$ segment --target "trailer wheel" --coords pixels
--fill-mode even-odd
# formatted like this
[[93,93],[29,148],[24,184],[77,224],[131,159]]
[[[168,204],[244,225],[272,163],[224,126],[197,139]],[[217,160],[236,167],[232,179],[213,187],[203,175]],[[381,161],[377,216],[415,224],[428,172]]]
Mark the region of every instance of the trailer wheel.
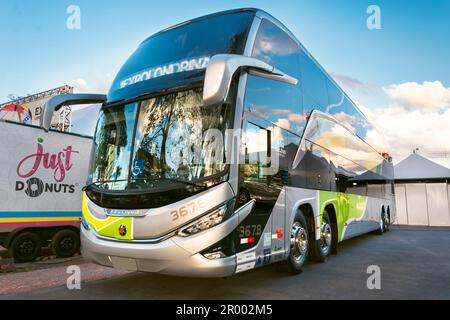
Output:
[[290,243],[290,251],[288,259],[288,265],[290,269],[293,273],[300,273],[303,271],[303,267],[307,261],[309,252],[308,245],[308,227],[306,219],[303,213],[300,210],[293,222],[291,230]]
[[53,236],[52,241],[52,252],[59,258],[65,258],[73,256],[77,252],[79,251],[80,245],[80,240],[79,235],[75,232],[69,229],[65,229],[58,232]]
[[9,254],[13,257],[15,262],[19,263],[24,262],[29,262],[34,260],[40,255],[41,251],[41,240],[38,235],[32,232],[23,232],[16,236],[12,241],[9,247]]
[[334,234],[333,233],[329,216],[326,208],[323,213],[321,229],[321,238],[318,240],[314,240],[310,241],[311,252],[313,260],[319,262],[325,262],[330,254],[332,249],[333,238]]

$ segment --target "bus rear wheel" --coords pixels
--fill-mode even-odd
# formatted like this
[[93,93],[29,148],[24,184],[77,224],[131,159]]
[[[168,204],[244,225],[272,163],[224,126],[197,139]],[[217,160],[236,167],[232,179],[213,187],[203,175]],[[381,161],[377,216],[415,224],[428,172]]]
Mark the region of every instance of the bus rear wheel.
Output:
[[379,235],[383,235],[383,234],[386,230],[386,219],[384,211],[384,209],[381,214],[380,222],[379,223],[379,227],[376,231],[376,234]]
[[308,235],[308,226],[304,214],[300,211],[297,215],[293,222],[291,230],[290,247],[290,251],[288,261],[288,265],[290,269],[293,273],[300,273],[303,271],[303,267],[307,261],[309,252]]
[[34,260],[40,255],[41,251],[41,240],[39,236],[35,233],[31,232],[23,232],[16,236],[12,241],[9,247],[9,253],[14,259],[15,263],[29,262]]
[[390,227],[391,222],[390,219],[390,211],[388,207],[387,214],[385,220],[385,232],[388,232]]
[[71,230],[67,229],[66,230],[62,230],[58,232],[53,236],[52,241],[52,250],[54,254],[59,258],[65,258],[70,257],[77,253],[80,247],[80,242],[79,235],[75,232]]
[[312,257],[314,261],[321,262],[325,262],[330,254],[332,249],[333,237],[333,231],[330,220],[329,215],[326,208],[323,213],[321,228],[321,236],[319,240],[310,241],[310,245]]

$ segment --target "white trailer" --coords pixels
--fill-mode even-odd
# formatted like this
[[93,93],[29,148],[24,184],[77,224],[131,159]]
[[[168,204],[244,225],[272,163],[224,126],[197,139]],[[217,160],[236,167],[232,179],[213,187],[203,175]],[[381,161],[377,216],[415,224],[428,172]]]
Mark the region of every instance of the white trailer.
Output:
[[[53,102],[59,97],[46,97],[44,103],[40,105],[39,122],[23,123],[9,117],[0,120],[0,245],[8,249],[17,262],[31,261],[40,255],[41,248],[50,244],[55,255],[62,257],[70,256],[79,251],[79,227],[81,219],[81,208],[82,190],[87,178],[92,141],[92,137],[69,133],[66,126],[56,126],[62,112],[60,107],[56,113]],[[95,95],[95,99],[86,102],[102,102],[103,96]]]

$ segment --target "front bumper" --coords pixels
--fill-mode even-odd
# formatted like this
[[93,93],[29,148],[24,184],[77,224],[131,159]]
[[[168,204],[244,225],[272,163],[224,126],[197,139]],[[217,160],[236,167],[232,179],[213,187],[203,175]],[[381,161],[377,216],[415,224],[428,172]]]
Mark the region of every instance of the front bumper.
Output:
[[96,263],[110,267],[115,267],[113,262],[115,258],[126,258],[132,261],[136,267],[135,271],[141,271],[192,277],[218,277],[231,275],[235,272],[236,264],[236,260],[235,256],[211,260],[198,253],[193,254],[176,244],[172,238],[163,241],[159,243],[128,243],[104,240],[99,238],[90,230],[89,231],[82,228],[81,237],[82,255],[86,258],[92,260]]
[[126,269],[164,274],[194,277],[220,277],[232,275],[236,270],[236,255],[218,259],[209,259],[198,253],[228,236],[251,211],[252,205],[242,208],[226,221],[212,228],[188,237],[175,236],[156,243],[134,242],[124,242],[102,239],[96,236],[92,229],[87,230],[82,226],[81,231],[81,245],[83,257],[94,261],[99,264],[111,267],[122,267],[116,261],[126,262]]

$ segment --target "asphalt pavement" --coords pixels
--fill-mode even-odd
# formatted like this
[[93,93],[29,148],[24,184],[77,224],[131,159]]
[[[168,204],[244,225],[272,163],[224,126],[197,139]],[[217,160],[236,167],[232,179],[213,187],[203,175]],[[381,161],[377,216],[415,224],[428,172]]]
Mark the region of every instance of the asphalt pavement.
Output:
[[[65,285],[35,290],[28,292],[5,295],[0,295],[0,299],[450,299],[450,229],[416,228],[396,227],[382,236],[368,234],[346,241],[339,245],[338,254],[331,256],[326,263],[309,263],[302,274],[294,275],[287,273],[281,265],[273,265],[243,273],[232,277],[215,279],[194,279],[143,273],[127,273],[103,280],[86,281],[82,283],[80,290],[68,290]],[[375,265],[381,269],[381,289],[368,289],[367,282],[369,277],[368,268]]]

